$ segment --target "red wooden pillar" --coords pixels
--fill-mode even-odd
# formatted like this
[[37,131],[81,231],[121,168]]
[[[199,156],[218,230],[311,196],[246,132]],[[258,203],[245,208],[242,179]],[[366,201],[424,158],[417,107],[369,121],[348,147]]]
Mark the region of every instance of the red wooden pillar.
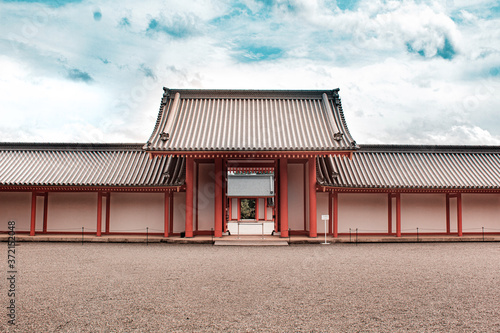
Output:
[[288,162],[287,158],[280,158],[279,165],[280,187],[279,195],[280,195],[279,203],[280,207],[279,211],[280,221],[280,225],[281,237],[288,237],[288,177],[287,168]]
[[170,208],[171,210],[170,203],[170,199],[171,193],[169,192],[165,192],[164,203],[164,237],[169,237],[169,228],[170,220],[169,222],[170,212]]
[[446,197],[446,233],[449,234],[450,234],[450,200],[450,196],[447,192]]
[[279,160],[275,158],[274,163],[275,178],[274,179],[275,183],[274,190],[275,188],[274,199],[274,205],[272,208],[272,218],[274,221],[274,231],[278,232],[280,230],[279,227],[278,219],[280,218],[279,213],[279,201],[280,183],[279,178],[280,180],[279,166],[278,164]]
[[265,198],[263,199],[264,203],[264,218],[263,218],[265,222],[267,219],[267,198]]
[[396,235],[397,237],[401,237],[401,198],[400,193],[397,193],[396,196]]
[[309,158],[309,215],[309,237],[317,237],[317,212],[316,191],[316,181],[317,183],[316,174],[316,158]]
[[223,183],[223,167],[222,158],[215,158],[215,202],[214,233],[214,237],[222,237],[223,213],[223,191],[222,187]]
[[460,237],[463,235],[462,230],[462,202],[461,193],[458,193],[457,196],[457,226],[458,236]]
[[336,238],[338,237],[338,193],[334,191],[333,196],[333,237]]
[[186,181],[185,179],[186,187],[186,203],[185,226],[185,237],[193,237],[193,185],[194,187],[193,180],[194,162],[193,158],[188,156],[186,159]]
[[222,214],[222,233],[227,232],[227,224],[229,212],[228,209],[228,199],[226,195],[227,193],[227,163],[223,158],[222,163],[222,194],[223,192],[222,201],[223,205]]
[[34,236],[35,235],[36,217],[36,204],[37,196],[35,192],[32,192],[32,196],[31,215],[31,221],[30,232],[30,236]]
[[97,221],[96,232],[96,236],[99,237],[101,236],[102,224],[102,192],[98,192],[97,209]]

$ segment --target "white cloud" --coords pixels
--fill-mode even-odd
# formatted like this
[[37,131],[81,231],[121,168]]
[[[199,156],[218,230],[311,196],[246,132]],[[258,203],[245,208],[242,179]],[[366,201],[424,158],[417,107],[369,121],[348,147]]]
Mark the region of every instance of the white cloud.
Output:
[[[6,120],[0,128],[3,141],[64,141],[145,142],[154,126],[163,86],[176,88],[301,89],[332,89],[340,86],[346,117],[353,135],[359,143],[430,143],[434,140],[461,143],[464,136],[471,142],[495,143],[500,133],[500,124],[495,121],[500,102],[495,92],[500,88],[498,77],[491,77],[491,69],[500,68],[500,19],[482,17],[477,11],[488,6],[488,2],[477,2],[476,7],[453,1],[428,2],[401,1],[361,1],[354,11],[341,11],[328,1],[297,0],[266,7],[261,1],[244,0],[235,8],[230,1],[150,1],[140,5],[131,0],[122,2],[85,2],[54,8],[26,3],[3,3],[4,10],[0,17],[0,28],[8,32],[0,40],[0,66],[3,71],[0,80],[0,115]],[[447,39],[457,54],[450,60],[437,56]],[[161,26],[155,33],[147,32],[153,19]],[[168,30],[174,21],[188,31]],[[93,17],[97,10],[102,16],[97,20]],[[276,53],[266,58],[265,51]],[[86,73],[92,80],[84,80]]]

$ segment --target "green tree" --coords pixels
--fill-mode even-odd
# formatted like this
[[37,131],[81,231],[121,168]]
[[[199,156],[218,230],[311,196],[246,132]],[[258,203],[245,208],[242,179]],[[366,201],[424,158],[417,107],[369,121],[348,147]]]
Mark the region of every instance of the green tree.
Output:
[[254,199],[242,199],[241,202],[240,211],[241,215],[241,219],[255,219],[255,212],[256,200]]

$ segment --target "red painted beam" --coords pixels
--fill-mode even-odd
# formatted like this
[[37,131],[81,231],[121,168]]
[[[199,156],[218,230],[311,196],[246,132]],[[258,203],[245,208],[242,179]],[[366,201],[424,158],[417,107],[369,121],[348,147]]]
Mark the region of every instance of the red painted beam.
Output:
[[30,236],[35,236],[36,217],[36,202],[37,196],[35,192],[33,192],[32,195],[31,215]]
[[223,179],[223,164],[221,158],[215,158],[215,197],[214,230],[214,237],[222,237],[223,213],[223,191],[222,187]]
[[194,161],[192,157],[186,157],[186,177],[185,181],[186,185],[186,202],[185,225],[185,237],[193,237],[193,192],[194,194],[193,188],[194,184],[193,181]]
[[396,235],[397,237],[401,237],[401,198],[400,193],[397,193],[396,196]]
[[288,162],[287,158],[280,158],[279,164],[280,184],[280,227],[281,237],[288,237],[288,177]]
[[317,209],[316,188],[316,181],[317,183],[316,174],[316,158],[314,157],[309,159],[309,201],[309,237],[317,237]]
[[102,192],[98,192],[97,207],[97,221],[96,232],[96,236],[99,237],[101,236],[102,224]]
[[462,200],[461,193],[458,193],[457,196],[457,227],[458,235],[459,237],[463,236],[462,227]]

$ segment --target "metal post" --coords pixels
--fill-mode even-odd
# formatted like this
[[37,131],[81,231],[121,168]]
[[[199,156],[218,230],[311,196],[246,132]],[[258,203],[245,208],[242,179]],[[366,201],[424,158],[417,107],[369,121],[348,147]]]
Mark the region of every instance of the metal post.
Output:
[[212,246],[214,243],[214,239],[213,241],[214,235],[214,230],[215,229],[211,228],[211,236]]
[[419,240],[419,229],[417,226],[417,243]]
[[358,239],[358,228],[356,228],[356,245],[357,247]]
[[262,227],[262,239],[266,239],[264,237],[264,222],[261,223]]
[[349,238],[351,244],[351,228],[349,228]]
[[240,228],[240,221],[237,222],[238,228],[238,239],[240,239],[240,230],[239,232]]
[[82,246],[84,243],[84,227],[82,227]]
[[484,227],[482,227],[482,233],[483,243],[484,241]]
[[146,242],[148,246],[148,227],[146,227],[146,237],[147,235]]
[[290,239],[291,235],[290,234],[291,228],[288,229],[289,243],[290,246],[290,241],[291,237]]

